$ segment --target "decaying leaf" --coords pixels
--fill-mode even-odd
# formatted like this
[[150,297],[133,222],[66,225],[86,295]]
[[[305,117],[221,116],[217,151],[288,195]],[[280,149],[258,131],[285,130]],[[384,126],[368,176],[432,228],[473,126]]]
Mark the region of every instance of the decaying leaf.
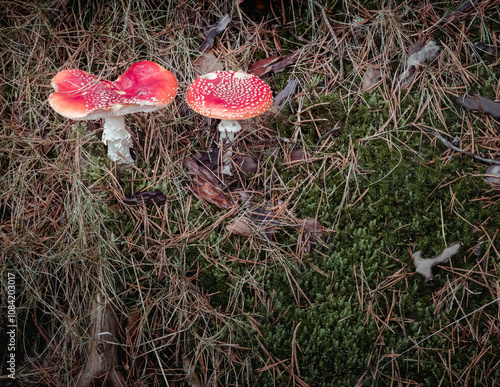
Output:
[[246,175],[251,174],[255,174],[258,170],[258,164],[249,156],[237,156],[234,161],[237,167],[237,171],[241,171],[242,173]]
[[206,52],[212,48],[214,44],[214,40],[217,35],[222,32],[226,29],[231,19],[227,13],[214,25],[207,31],[205,40],[200,46],[198,50],[201,52]]
[[256,228],[254,228],[248,218],[244,217],[242,218],[236,218],[234,219],[226,225],[226,229],[231,233],[242,236],[249,237],[256,234],[257,232]]
[[272,211],[259,206],[250,204],[250,202],[246,201],[243,207],[247,207],[247,211],[241,216],[232,220],[226,227],[229,232],[243,236],[262,235],[269,239],[275,233],[278,223],[276,220],[276,214]]
[[473,7],[475,8],[481,0],[466,0],[468,1],[463,1],[461,5],[453,11],[444,16],[440,21],[439,24],[443,24],[450,21],[464,17],[469,9]]
[[203,166],[200,166],[194,158],[189,157],[185,159],[185,164],[192,175],[192,181],[191,190],[196,196],[222,209],[227,209],[233,206],[233,199],[228,195],[226,195],[220,186],[219,181],[215,175],[209,170]]
[[193,67],[197,75],[201,75],[216,71],[223,71],[224,67],[223,63],[219,61],[212,49],[206,53],[204,53],[197,57],[193,63]]
[[476,94],[472,97],[467,97],[463,95],[456,98],[457,103],[469,110],[475,111],[479,111],[483,113],[488,114],[496,119],[500,118],[500,102],[496,102],[488,98]]
[[119,369],[118,350],[119,346],[118,342],[120,326],[115,312],[112,307],[113,303],[107,301],[103,295],[98,294],[93,303],[91,316],[93,325],[90,330],[90,340],[88,341],[87,358],[84,366],[76,378],[75,387],[89,387],[98,384],[105,384],[114,387],[125,386],[125,380]]
[[248,73],[253,74],[259,77],[269,72],[278,73],[282,71],[287,67],[297,62],[298,57],[300,56],[301,52],[300,50],[297,50],[292,53],[286,56],[276,56],[263,59],[253,63],[248,70]]
[[270,231],[274,233],[275,226],[279,223],[276,220],[276,215],[274,211],[266,209],[260,206],[249,207],[248,215],[253,222],[266,232]]
[[500,165],[491,165],[486,171],[485,173],[486,175],[485,179],[488,183],[492,184],[496,184],[500,183]]
[[290,162],[290,163],[297,164],[307,159],[307,157],[308,157],[306,152],[302,150],[293,150],[290,154],[289,158]]
[[299,82],[296,78],[292,78],[287,84],[283,90],[279,92],[277,96],[274,99],[271,108],[276,109],[276,113],[279,112],[286,102],[290,100],[290,98],[294,95],[296,87],[298,86]]
[[373,66],[369,66],[371,67],[368,67],[364,74],[361,86],[361,90],[366,90],[370,89],[376,85],[382,78],[382,74],[380,69]]
[[418,251],[412,254],[412,258],[416,269],[415,271],[423,276],[424,276],[426,282],[433,279],[432,267],[439,264],[447,262],[453,255],[457,254],[461,246],[460,243],[455,243],[446,248],[442,253],[435,257],[426,259],[421,257],[421,251]]
[[397,81],[397,85],[402,86],[409,84],[413,79],[416,71],[419,67],[423,66],[431,61],[436,58],[439,47],[434,41],[430,41],[424,46],[422,41],[420,40],[413,44],[409,50],[409,56],[406,62],[403,72],[398,76]]
[[271,71],[272,71],[272,65],[279,61],[284,57],[281,56],[272,56],[261,60],[259,60],[253,63],[248,70],[248,73],[250,73],[260,77],[261,76]]
[[158,205],[164,204],[166,200],[166,196],[159,190],[153,191],[147,191],[139,192],[135,193],[129,197],[123,198],[123,203],[127,205],[137,205],[154,203]]
[[221,152],[220,148],[216,147],[215,147],[202,154],[198,157],[197,158],[200,163],[205,167],[211,171],[215,171],[219,168],[221,161]]
[[273,102],[268,110],[261,115],[262,121],[268,124],[279,112],[283,108],[287,101],[291,99],[295,92],[296,87],[299,83],[297,79],[293,78],[295,79],[290,80],[283,90],[275,97],[274,96]]
[[255,220],[245,216],[244,217],[236,218],[229,222],[226,227],[228,231],[234,234],[247,237],[251,236],[260,235],[264,236],[266,239],[270,239],[276,230],[275,226],[267,225],[263,227],[259,224]]
[[317,220],[314,218],[307,218],[303,221],[304,223],[304,231],[307,237],[314,237],[318,238],[321,237],[324,228],[322,224]]
[[186,383],[191,387],[201,387],[204,385],[203,384],[195,369],[195,364],[193,364],[191,360],[186,356],[185,356],[182,363],[183,365],[183,369],[186,375],[185,379],[185,383]]
[[304,238],[305,243],[304,252],[310,252],[311,248],[311,243],[317,241],[322,235],[324,228],[322,224],[314,218],[306,218],[303,222],[303,226],[302,230]]

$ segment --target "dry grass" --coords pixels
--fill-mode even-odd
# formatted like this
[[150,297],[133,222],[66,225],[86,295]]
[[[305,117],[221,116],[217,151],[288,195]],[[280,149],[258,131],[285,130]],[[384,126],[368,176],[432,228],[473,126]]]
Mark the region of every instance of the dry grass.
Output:
[[[290,358],[280,360],[260,342],[258,310],[273,309],[273,297],[266,288],[265,273],[284,270],[297,307],[308,307],[312,302],[296,278],[309,269],[331,277],[313,264],[304,262],[302,243],[287,242],[301,228],[298,200],[335,173],[344,175],[343,198],[334,223],[325,225],[333,235],[345,206],[363,202],[367,190],[360,190],[357,180],[363,175],[354,145],[385,140],[395,152],[408,147],[397,135],[404,132],[422,140],[428,135],[411,126],[422,122],[425,111],[435,111],[434,122],[424,122],[439,128],[448,139],[459,136],[463,149],[498,159],[500,137],[496,120],[463,113],[453,99],[498,74],[498,66],[483,66],[484,73],[478,77],[479,64],[468,57],[465,63],[458,55],[474,46],[468,28],[479,19],[484,40],[499,53],[500,36],[489,28],[491,18],[499,17],[499,6],[484,0],[467,20],[468,13],[455,15],[469,24],[443,22],[444,10],[428,0],[413,8],[409,3],[369,11],[358,2],[346,2],[344,21],[317,2],[296,1],[288,13],[272,2],[276,19],[290,32],[285,39],[273,19],[257,22],[233,1],[198,2],[184,1],[136,5],[112,0],[107,6],[66,2],[32,3],[4,1],[0,7],[1,74],[0,191],[0,264],[3,280],[10,271],[17,276],[18,350],[18,377],[21,384],[71,385],[85,361],[91,303],[97,293],[106,295],[120,320],[120,366],[130,385],[183,385],[184,381],[206,385],[250,384],[255,373],[270,374],[277,384],[286,379],[295,385],[307,385],[301,375],[296,335],[301,323],[295,322]],[[224,225],[242,210],[221,211],[196,200],[184,186],[189,178],[182,163],[185,157],[211,149],[217,136],[212,123],[190,111],[181,97],[197,72],[193,64],[205,30],[227,12],[233,17],[230,27],[218,36],[213,52],[226,69],[245,69],[262,56],[287,55],[294,44],[300,52],[297,62],[287,68],[287,77],[300,80],[292,99],[293,115],[277,117],[290,123],[294,133],[284,141],[277,140],[271,124],[240,139],[242,153],[249,153],[260,160],[261,170],[251,180],[230,181],[223,187],[237,198],[235,188],[256,193],[254,201],[274,211],[285,235],[278,239],[238,238],[228,233]],[[127,123],[136,133],[136,167],[127,172],[106,162],[104,149],[91,125],[75,123],[55,114],[47,103],[51,78],[60,69],[78,68],[113,80],[133,62],[146,59],[156,61],[175,74],[180,84],[179,96],[170,106],[154,114],[128,116]],[[453,352],[440,354],[445,370],[443,385],[452,380],[464,385],[489,378],[498,365],[481,363],[484,354],[497,351],[490,341],[499,335],[500,317],[483,305],[466,314],[470,284],[499,301],[497,236],[483,229],[482,250],[472,270],[447,267],[451,278],[432,298],[437,314],[456,307],[447,324],[431,327],[434,333],[454,342]],[[374,289],[366,279],[363,266],[354,267],[359,307],[367,321],[374,321],[380,333],[359,384],[410,385],[415,381],[406,379],[400,357],[412,361],[434,349],[425,347],[427,338],[404,337],[397,353],[384,354],[381,342],[397,323],[404,332],[411,319],[400,317],[401,297],[406,293],[413,270],[403,263],[400,270],[380,280]],[[374,87],[387,103],[388,118],[378,123],[378,134],[353,142],[347,152],[336,151],[334,135],[323,126],[328,118],[313,115],[314,108],[323,108],[322,98],[337,91],[347,117],[354,112],[354,103],[369,105],[370,91],[364,92],[359,85],[368,68],[379,68],[383,77]],[[405,87],[393,86],[409,47],[419,38],[426,40],[441,30],[439,56]],[[300,166],[304,183],[284,181],[279,173],[293,166],[276,164],[276,155],[289,155],[292,149],[304,149],[310,158]],[[202,273],[216,268],[230,283],[226,310],[211,305],[218,294],[214,284],[203,284]],[[164,205],[129,207],[122,200],[133,192],[160,188],[167,198]],[[450,356],[470,343],[478,346],[469,368],[457,376]],[[258,342],[262,352],[255,354],[239,344],[250,336]],[[313,123],[317,146],[308,145],[304,128]],[[498,193],[484,192],[485,205],[498,207]],[[461,127],[450,129],[449,111],[455,114]],[[254,306],[246,304],[244,288],[254,293]],[[335,192],[322,192],[317,209]],[[232,268],[233,261],[245,266],[244,275]],[[445,211],[459,211],[463,203],[452,203]],[[500,83],[491,85],[493,95],[500,98]],[[416,92],[421,96],[418,104],[407,105]],[[471,119],[482,121],[478,136],[471,129],[478,123]],[[391,252],[393,260],[400,261],[402,250]],[[258,357],[258,370],[247,358]],[[272,83],[277,74],[268,74],[266,79]],[[402,16],[415,22],[403,25]]]

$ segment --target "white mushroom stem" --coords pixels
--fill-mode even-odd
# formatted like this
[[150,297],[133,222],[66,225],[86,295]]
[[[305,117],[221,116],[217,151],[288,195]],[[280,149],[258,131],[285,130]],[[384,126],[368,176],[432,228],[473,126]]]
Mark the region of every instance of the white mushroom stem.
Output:
[[222,173],[228,175],[232,175],[230,166],[231,162],[230,158],[232,154],[232,143],[234,142],[235,134],[241,130],[241,125],[235,120],[224,120],[224,119],[219,122],[218,129],[220,133],[220,143],[221,149],[226,141],[229,143],[227,151],[223,155],[223,159],[222,161],[223,165],[223,169]]
[[130,153],[131,137],[130,133],[126,130],[124,116],[118,116],[116,117],[108,117],[104,119],[104,129],[102,137],[103,143],[108,146],[108,156],[111,160],[121,164],[130,163],[134,162]]
[[235,134],[241,130],[241,125],[237,122],[239,121],[231,120],[223,120],[225,119],[221,120],[218,126],[218,129],[220,133],[220,139],[222,144],[227,138],[227,140],[230,144],[229,149],[231,149],[231,144],[234,140]]

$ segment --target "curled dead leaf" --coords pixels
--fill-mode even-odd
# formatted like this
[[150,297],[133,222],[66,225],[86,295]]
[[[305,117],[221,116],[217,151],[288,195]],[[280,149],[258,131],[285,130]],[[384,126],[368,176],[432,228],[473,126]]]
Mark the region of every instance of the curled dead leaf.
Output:
[[420,67],[425,65],[435,59],[439,50],[439,46],[433,41],[429,41],[427,44],[423,45],[423,41],[419,40],[412,45],[409,49],[409,56],[405,64],[403,72],[397,77],[397,86],[403,86],[411,83],[414,77],[415,73]]
[[213,47],[215,38],[218,34],[224,31],[227,27],[231,19],[228,14],[227,14],[218,20],[216,24],[214,25],[207,31],[205,40],[200,46],[198,50],[201,52],[205,52],[209,50]]
[[194,158],[189,157],[185,160],[185,164],[192,175],[191,191],[199,198],[217,206],[222,209],[227,209],[233,206],[233,201],[231,197],[225,194],[221,187],[217,178],[213,173],[203,166],[199,165]]
[[301,52],[300,50],[297,50],[286,56],[275,56],[267,58],[254,62],[250,67],[247,72],[254,75],[258,76],[262,76],[270,72],[277,73],[281,72],[287,67],[297,62]]
[[244,218],[236,218],[234,219],[226,225],[226,228],[229,232],[237,235],[249,237],[250,236],[255,235],[256,231],[254,227],[252,227],[248,219],[243,217]]
[[137,205],[154,203],[160,205],[164,204],[166,200],[166,196],[159,190],[153,191],[144,191],[135,193],[130,196],[123,199],[123,203],[126,205]]
[[284,57],[281,56],[272,56],[261,60],[259,60],[253,63],[248,70],[248,73],[253,74],[259,77],[271,71],[272,71],[272,65],[279,61]]

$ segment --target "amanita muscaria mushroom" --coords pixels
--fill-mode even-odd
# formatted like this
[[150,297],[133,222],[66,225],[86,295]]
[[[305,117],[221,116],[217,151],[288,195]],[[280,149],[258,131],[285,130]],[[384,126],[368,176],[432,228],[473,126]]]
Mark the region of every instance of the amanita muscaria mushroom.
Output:
[[253,118],[263,113],[271,106],[273,98],[270,87],[257,76],[240,71],[216,71],[198,77],[188,88],[186,98],[188,105],[196,112],[204,116],[221,120],[218,126],[221,144],[226,139],[231,143],[234,139],[234,134],[241,130],[241,126],[237,120]]
[[134,163],[130,153],[131,137],[125,126],[124,114],[155,111],[169,104],[177,94],[177,80],[173,74],[158,64],[150,61],[142,61],[134,64],[113,82],[104,80],[80,70],[74,69],[63,70],[54,77],[51,84],[55,91],[49,98],[50,104],[54,110],[63,116],[75,120],[83,120],[104,119],[102,140],[108,147],[108,155],[111,160],[120,163],[128,162]]

